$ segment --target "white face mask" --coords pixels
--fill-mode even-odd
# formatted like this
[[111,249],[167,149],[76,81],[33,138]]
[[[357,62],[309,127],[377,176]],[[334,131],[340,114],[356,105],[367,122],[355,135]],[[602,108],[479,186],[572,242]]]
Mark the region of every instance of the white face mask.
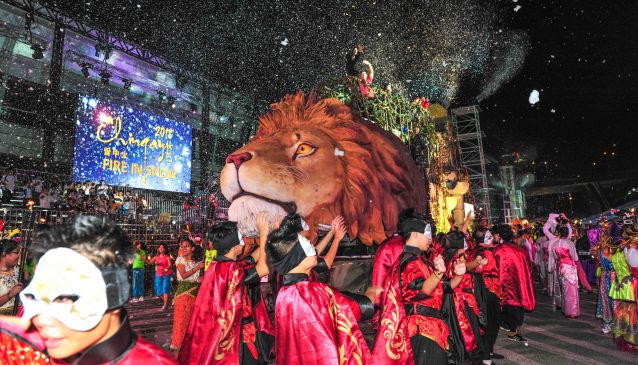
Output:
[[427,224],[424,230],[424,234],[427,238],[432,239],[432,229],[431,224]]
[[492,244],[494,240],[494,238],[490,231],[488,231],[490,230],[486,231],[484,238],[484,243],[487,244]]
[[[87,258],[68,248],[56,248],[46,252],[39,261],[32,282],[19,294],[24,307],[23,319],[30,319],[38,315],[50,315],[72,330],[85,331],[93,329],[101,320],[108,307],[107,290],[101,271]],[[71,303],[58,303],[54,301],[62,297],[74,297],[78,299]]]

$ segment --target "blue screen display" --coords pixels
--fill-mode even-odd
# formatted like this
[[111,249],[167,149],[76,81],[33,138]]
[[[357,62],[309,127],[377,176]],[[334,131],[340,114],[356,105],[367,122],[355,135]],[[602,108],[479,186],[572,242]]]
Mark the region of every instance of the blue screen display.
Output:
[[103,180],[109,185],[188,193],[190,192],[191,173],[192,129],[190,125],[126,106],[87,96],[81,96],[77,114],[73,175],[75,181],[89,180],[95,182]]

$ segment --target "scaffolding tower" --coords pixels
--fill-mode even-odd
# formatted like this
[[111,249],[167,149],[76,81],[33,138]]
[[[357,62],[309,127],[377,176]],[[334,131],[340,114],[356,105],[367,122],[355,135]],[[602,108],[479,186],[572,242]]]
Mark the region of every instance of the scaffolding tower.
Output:
[[493,217],[490,202],[490,197],[485,165],[486,163],[482,142],[483,134],[480,127],[479,112],[481,111],[479,107],[475,105],[473,106],[460,107],[451,110],[451,116],[460,154],[460,162],[466,170],[469,179],[471,191],[474,198],[474,203],[476,207],[482,213],[488,224],[492,224]]

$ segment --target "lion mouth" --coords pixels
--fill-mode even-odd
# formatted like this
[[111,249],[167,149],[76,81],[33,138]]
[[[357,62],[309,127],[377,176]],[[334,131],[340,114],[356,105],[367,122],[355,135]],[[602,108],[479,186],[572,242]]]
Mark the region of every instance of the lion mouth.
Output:
[[267,202],[276,205],[280,207],[288,214],[292,214],[296,212],[297,208],[295,202],[283,202],[265,197],[260,195],[245,191],[241,191],[241,192],[232,197],[231,202],[232,202],[241,197],[246,196],[250,196]]

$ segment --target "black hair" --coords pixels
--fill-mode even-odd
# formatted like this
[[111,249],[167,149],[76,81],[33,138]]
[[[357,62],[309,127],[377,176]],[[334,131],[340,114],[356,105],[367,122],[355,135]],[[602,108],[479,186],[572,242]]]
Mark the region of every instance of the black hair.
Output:
[[569,234],[569,231],[567,226],[565,225],[561,225],[557,228],[557,232],[561,238],[567,238]]
[[503,242],[510,242],[514,239],[514,234],[513,230],[511,226],[507,224],[503,224],[498,227],[498,228],[496,232],[499,234]]
[[188,242],[191,247],[195,247],[195,244],[193,240],[186,238],[187,239],[183,239],[180,241],[180,245],[183,242]]
[[56,248],[69,248],[86,257],[98,267],[128,267],[129,263],[135,256],[135,250],[128,237],[120,228],[107,218],[100,217],[77,215],[69,224],[50,226],[45,226],[39,230],[29,250],[37,260],[49,250]]
[[213,245],[218,255],[223,255],[227,253],[233,247],[220,247],[219,243],[221,242],[223,238],[229,235],[237,232],[237,222],[229,221],[224,221],[215,224],[208,232],[208,240],[213,242]]
[[159,254],[159,247],[162,246],[163,246],[165,250],[164,254],[167,255],[169,255],[169,249],[167,244],[165,243],[160,243],[158,246],[157,250],[157,254]]
[[16,241],[9,239],[4,239],[0,240],[0,258],[11,253],[12,252],[21,245],[20,244],[20,243]]
[[303,229],[301,217],[295,213],[294,214],[290,214],[284,217],[278,229],[271,232],[268,236],[267,243],[265,249],[269,257],[271,257],[276,261],[282,260],[298,241],[298,235]]

